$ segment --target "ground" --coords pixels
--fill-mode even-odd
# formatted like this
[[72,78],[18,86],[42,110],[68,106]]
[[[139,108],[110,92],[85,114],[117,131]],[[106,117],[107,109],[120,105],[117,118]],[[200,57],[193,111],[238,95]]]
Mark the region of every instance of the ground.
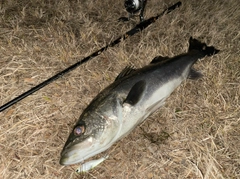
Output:
[[[0,113],[0,178],[94,178],[101,179],[110,178],[119,179],[146,178],[161,179],[184,178],[217,179],[226,178],[235,179],[240,178],[240,55],[240,2],[233,0],[223,1],[195,0],[189,1],[183,0],[181,7],[168,14],[163,16],[145,30],[108,49],[100,55]],[[12,0],[2,0],[0,6],[0,103],[2,105],[57,73],[103,47],[135,26],[139,21],[138,16],[127,22],[118,22],[118,18],[127,15],[123,5],[124,1],[104,0],[105,1],[85,0],[52,1],[48,0],[22,0],[16,2]],[[63,166],[59,164],[60,153],[71,130],[83,110],[98,93],[114,80],[120,71],[127,65],[132,65],[138,68],[147,64],[157,55],[168,56],[172,57],[187,51],[190,36],[198,39],[221,50],[219,54],[204,58],[195,65],[196,69],[202,72],[204,76],[198,80],[186,80],[167,100],[165,106],[158,110],[126,137],[118,142],[108,150],[109,158],[97,167],[85,174],[76,174],[75,170],[79,165]],[[146,19],[161,13],[165,9],[177,1],[150,0],[147,5],[145,15]]]

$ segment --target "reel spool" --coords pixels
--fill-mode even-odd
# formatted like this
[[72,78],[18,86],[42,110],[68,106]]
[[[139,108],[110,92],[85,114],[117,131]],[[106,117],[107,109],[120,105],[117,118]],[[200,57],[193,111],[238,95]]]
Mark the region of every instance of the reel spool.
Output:
[[144,20],[144,16],[143,15],[147,0],[125,0],[124,5],[126,10],[129,14],[129,15],[128,19],[124,18],[122,18],[123,21],[127,21],[130,20],[131,17],[135,14],[140,12],[139,17],[140,17],[140,21],[143,21]]

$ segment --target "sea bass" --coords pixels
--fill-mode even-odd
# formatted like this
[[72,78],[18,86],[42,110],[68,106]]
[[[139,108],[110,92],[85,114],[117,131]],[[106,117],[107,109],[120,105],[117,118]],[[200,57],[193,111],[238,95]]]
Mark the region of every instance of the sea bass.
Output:
[[165,101],[174,90],[187,78],[197,79],[202,74],[192,69],[193,64],[199,59],[204,57],[214,55],[220,51],[211,46],[209,46],[191,37],[189,40],[189,47],[188,52],[171,58],[158,56],[159,57],[154,58],[150,64],[139,69],[134,69],[130,67],[126,67],[117,77],[115,81],[97,95],[83,112],[67,140],[61,154],[60,165],[69,165],[81,162],[89,158],[106,150],[115,143],[115,142],[129,134],[135,127],[144,121],[147,117],[164,104]]

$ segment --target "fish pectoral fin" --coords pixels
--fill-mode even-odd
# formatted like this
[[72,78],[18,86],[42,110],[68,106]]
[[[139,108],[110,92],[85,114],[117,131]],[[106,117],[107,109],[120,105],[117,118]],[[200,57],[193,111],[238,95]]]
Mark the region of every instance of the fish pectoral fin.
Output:
[[133,106],[134,105],[138,103],[142,97],[143,94],[146,88],[146,82],[143,80],[140,81],[135,84],[134,85],[131,89],[127,96],[127,97],[124,101],[124,103],[127,103]]
[[201,78],[203,76],[201,72],[196,71],[196,70],[191,68],[189,74],[188,75],[188,79],[196,80],[197,79]]
[[126,66],[119,74],[116,78],[115,81],[116,81],[123,78],[124,77],[129,75],[135,71],[137,70],[135,69],[131,66]]
[[152,64],[159,63],[159,62],[163,63],[170,59],[168,56],[162,57],[164,56],[157,56],[149,63]]

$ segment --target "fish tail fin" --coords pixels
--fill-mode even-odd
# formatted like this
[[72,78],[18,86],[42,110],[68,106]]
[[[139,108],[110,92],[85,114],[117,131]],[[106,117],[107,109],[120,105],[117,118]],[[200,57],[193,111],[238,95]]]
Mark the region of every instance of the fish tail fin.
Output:
[[195,80],[201,78],[203,76],[201,72],[194,70],[196,69],[191,68],[188,75],[188,79]]
[[189,43],[189,47],[188,52],[192,51],[193,50],[197,50],[203,53],[204,56],[211,56],[218,53],[221,50],[219,50],[212,46],[207,46],[206,43],[203,43],[198,40],[191,37],[190,36]]

